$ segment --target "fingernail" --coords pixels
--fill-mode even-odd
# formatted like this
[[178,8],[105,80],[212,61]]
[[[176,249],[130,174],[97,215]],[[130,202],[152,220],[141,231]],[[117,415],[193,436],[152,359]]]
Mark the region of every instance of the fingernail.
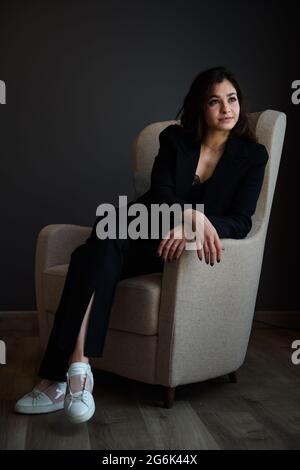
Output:
[[215,265],[213,264],[215,263],[210,263],[211,266]]
[[218,263],[220,263],[220,260],[217,260]]

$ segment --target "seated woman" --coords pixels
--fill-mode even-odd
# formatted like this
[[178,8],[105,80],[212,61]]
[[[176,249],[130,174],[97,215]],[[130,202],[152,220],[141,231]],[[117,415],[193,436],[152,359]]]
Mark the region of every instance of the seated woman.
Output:
[[[263,182],[268,155],[266,148],[257,142],[249,127],[240,86],[232,73],[222,67],[215,67],[199,74],[193,81],[176,118],[181,114],[181,123],[168,126],[159,135],[160,147],[152,168],[150,189],[135,201],[144,204],[149,210],[152,204],[178,204],[191,218],[193,224],[197,223],[197,204],[204,204],[203,223],[203,244],[197,247],[197,257],[213,265],[222,260],[222,238],[240,239],[246,237],[252,226],[251,218],[254,213]],[[93,380],[89,357],[102,357],[112,304],[117,284],[121,279],[142,274],[164,271],[164,262],[178,260],[187,246],[188,240],[183,233],[181,238],[175,237],[176,227],[171,228],[167,237],[160,239],[107,238],[103,240],[97,236],[98,217],[95,222],[90,237],[72,253],[64,288],[47,347],[38,373],[42,379],[32,391],[19,399],[15,406],[16,411],[22,413],[45,413],[64,408],[67,417],[74,423],[84,422],[91,418],[96,409],[92,394]],[[191,209],[185,210],[185,204],[192,204]]]

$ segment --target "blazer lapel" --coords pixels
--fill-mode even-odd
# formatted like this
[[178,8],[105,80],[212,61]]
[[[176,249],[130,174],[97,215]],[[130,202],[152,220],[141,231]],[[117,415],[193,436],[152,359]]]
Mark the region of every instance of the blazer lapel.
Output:
[[[187,140],[179,142],[176,163],[176,191],[177,195],[184,198],[185,195],[191,186],[193,182],[199,158],[201,144],[201,140],[195,143],[188,142]],[[218,182],[218,175],[227,174],[237,169],[245,154],[245,147],[241,138],[233,137],[227,140],[227,142],[223,153],[216,167],[212,176],[210,178],[212,184],[214,181]]]
[[192,185],[199,157],[200,147],[200,142],[192,143],[186,141],[182,141],[180,146],[178,146],[178,150],[176,158],[176,192],[179,196],[184,198],[186,192],[188,188]]

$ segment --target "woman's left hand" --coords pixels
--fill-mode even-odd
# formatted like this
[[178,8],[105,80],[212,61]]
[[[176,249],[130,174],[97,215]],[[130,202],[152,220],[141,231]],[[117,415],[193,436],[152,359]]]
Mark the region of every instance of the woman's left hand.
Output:
[[178,225],[165,234],[165,238],[161,241],[157,250],[158,257],[162,255],[164,261],[173,261],[177,260],[185,249],[187,240],[183,234],[183,228],[181,224]]

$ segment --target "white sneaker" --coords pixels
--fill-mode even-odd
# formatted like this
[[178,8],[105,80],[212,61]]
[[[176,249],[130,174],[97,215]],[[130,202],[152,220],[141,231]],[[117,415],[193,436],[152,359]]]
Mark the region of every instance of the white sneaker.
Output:
[[15,405],[15,412],[25,414],[36,414],[47,413],[63,409],[64,407],[64,400],[66,389],[66,382],[52,382],[46,387],[41,390],[37,387],[33,388],[33,390],[18,400]]
[[94,382],[93,376],[90,365],[82,362],[75,362],[71,364],[67,373],[67,385],[68,385],[64,402],[64,409],[67,416],[72,423],[81,423],[90,419],[93,415],[95,411],[95,405],[92,393]]

